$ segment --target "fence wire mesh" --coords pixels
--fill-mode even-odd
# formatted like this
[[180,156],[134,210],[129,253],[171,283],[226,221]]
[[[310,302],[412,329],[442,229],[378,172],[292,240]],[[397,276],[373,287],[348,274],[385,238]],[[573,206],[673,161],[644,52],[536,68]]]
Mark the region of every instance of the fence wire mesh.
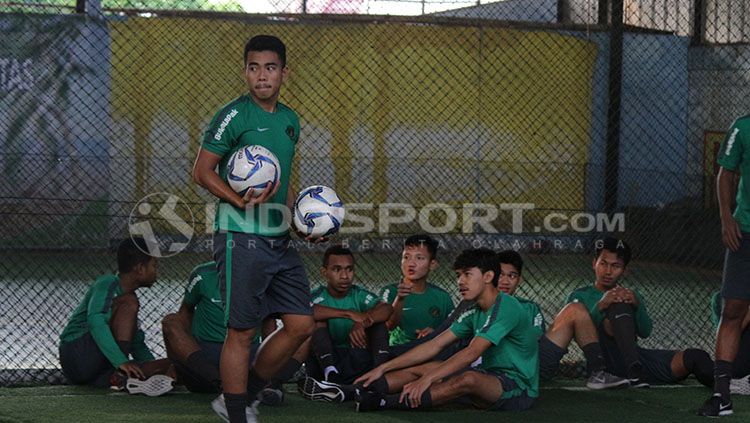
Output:
[[[720,285],[723,252],[714,185],[718,146],[731,122],[749,111],[750,49],[750,8],[744,0],[518,0],[498,1],[270,0],[265,2],[184,0],[40,1],[0,2],[0,167],[3,179],[0,189],[0,384],[62,380],[57,355],[60,331],[96,276],[116,270],[113,249],[136,221],[148,219],[165,252],[156,286],[140,293],[142,327],[156,356],[165,356],[159,320],[178,309],[192,267],[210,259],[213,198],[189,177],[203,131],[216,110],[244,91],[242,48],[253,34],[272,33],[286,41],[291,75],[280,97],[302,117],[294,176],[297,188],[319,183],[333,187],[356,214],[374,222],[372,231],[339,234],[335,240],[355,249],[358,283],[374,291],[399,279],[400,246],[405,235],[432,231],[441,242],[440,265],[430,280],[452,291],[451,259],[463,248],[480,246],[521,251],[527,262],[519,295],[539,302],[549,323],[573,289],[592,283],[592,243],[607,232],[623,237],[634,247],[635,260],[624,283],[644,293],[656,330],[642,345],[661,348],[713,347],[709,297]],[[313,285],[318,285],[322,247],[298,243]],[[412,213],[423,218],[395,224],[394,217]],[[177,255],[165,254],[182,242],[188,246]],[[181,230],[176,221],[189,223],[190,231]],[[576,361],[581,355],[575,350],[566,359]],[[174,203],[174,215],[161,213]]]

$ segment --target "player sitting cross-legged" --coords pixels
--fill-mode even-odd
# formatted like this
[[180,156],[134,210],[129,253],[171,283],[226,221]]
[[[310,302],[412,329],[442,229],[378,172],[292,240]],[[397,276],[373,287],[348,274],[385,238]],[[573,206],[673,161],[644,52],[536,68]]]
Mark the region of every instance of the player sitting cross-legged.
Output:
[[[538,395],[538,347],[537,336],[524,308],[515,298],[497,290],[499,261],[495,253],[487,249],[464,250],[453,262],[462,299],[476,302],[475,306],[462,314],[450,328],[429,341],[375,368],[355,381],[363,386],[357,393],[357,411],[366,411],[392,408],[397,409],[422,409],[468,398],[475,407],[493,410],[525,410],[531,406]],[[471,338],[469,345],[444,361],[432,361],[442,349],[461,338]],[[470,367],[480,356],[482,360],[478,367]]]
[[321,273],[326,282],[326,286],[322,286],[312,291],[314,316],[317,325],[312,337],[312,355],[306,363],[308,377],[299,384],[300,391],[306,399],[326,401],[342,401],[349,399],[337,384],[350,384],[363,373],[388,360],[388,332],[384,323],[390,316],[392,308],[389,304],[382,302],[372,293],[353,284],[355,272],[355,263],[353,254],[349,249],[336,244],[325,251]]

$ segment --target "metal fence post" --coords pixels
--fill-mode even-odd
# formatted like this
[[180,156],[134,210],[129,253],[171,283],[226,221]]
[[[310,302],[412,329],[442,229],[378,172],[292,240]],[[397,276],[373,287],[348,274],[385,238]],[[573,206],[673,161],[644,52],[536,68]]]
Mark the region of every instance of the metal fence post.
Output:
[[619,157],[622,79],[623,45],[623,34],[624,30],[623,15],[623,0],[615,0],[612,4],[612,11],[609,46],[609,70],[608,91],[609,97],[607,127],[607,133],[605,169],[604,207],[606,212],[611,213],[617,208],[619,177]]

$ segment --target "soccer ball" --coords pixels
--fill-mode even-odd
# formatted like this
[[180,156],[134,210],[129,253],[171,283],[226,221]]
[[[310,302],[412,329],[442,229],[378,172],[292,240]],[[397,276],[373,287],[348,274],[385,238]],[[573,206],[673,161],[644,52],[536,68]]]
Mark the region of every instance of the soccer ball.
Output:
[[227,167],[227,178],[229,186],[240,195],[243,197],[249,188],[254,189],[252,195],[254,198],[260,196],[267,184],[271,182],[272,186],[279,180],[280,170],[279,162],[276,156],[270,151],[264,147],[257,145],[252,145],[243,147],[236,151],[229,160]]
[[328,187],[319,185],[315,185],[306,188],[301,191],[295,201],[294,207],[293,224],[298,231],[307,236],[311,236],[315,238],[332,235],[338,231],[343,223],[345,212],[343,203],[334,190]]

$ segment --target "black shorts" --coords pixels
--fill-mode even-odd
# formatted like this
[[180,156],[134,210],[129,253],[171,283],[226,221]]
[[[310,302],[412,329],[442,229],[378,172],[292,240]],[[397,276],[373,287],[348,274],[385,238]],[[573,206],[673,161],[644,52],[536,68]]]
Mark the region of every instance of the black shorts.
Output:
[[[651,383],[675,383],[679,381],[673,375],[671,369],[671,363],[678,350],[668,350],[648,349],[636,347],[638,358],[643,367],[647,381]],[[600,324],[598,329],[599,341],[601,345],[607,371],[612,374],[622,377],[627,377],[628,370],[623,357],[613,338],[608,335]]]
[[[334,365],[338,370],[341,383],[346,384],[352,384],[355,379],[373,368],[372,354],[369,350],[360,348],[351,348],[337,347],[333,349],[334,361]],[[307,373],[312,378],[320,380],[324,378],[323,372],[317,359],[311,354],[305,365]]]
[[[80,385],[90,385],[98,387],[110,387],[110,378],[116,369],[113,366],[101,351],[90,333],[86,334],[70,342],[63,342],[59,347],[60,364],[65,375],[69,382]],[[130,352],[129,345],[124,345],[120,341],[120,349],[124,347],[128,351],[123,351],[127,356]]]
[[740,248],[736,251],[727,250],[725,256],[721,294],[723,298],[746,300],[750,301],[750,233],[742,232],[742,238],[740,244]]
[[568,351],[569,350],[561,348],[548,339],[546,335],[542,335],[538,341],[539,347],[539,356],[540,380],[549,380],[553,378],[559,369],[561,360]]
[[287,314],[312,315],[312,306],[308,279],[299,254],[291,245],[289,237],[268,237],[236,232],[215,232],[214,237],[214,258],[217,264],[221,292],[225,307],[225,320],[228,327],[236,329],[246,329],[258,327],[267,314]]
[[[529,397],[526,390],[522,390],[518,395],[503,398],[503,395],[485,410],[491,411],[521,411],[529,409],[533,404],[536,398]],[[499,380],[504,394],[518,389],[518,385],[513,379],[502,373],[474,367],[467,367],[455,373],[448,378],[471,371],[496,377]],[[461,403],[472,403],[468,396],[457,400]]]
[[[213,383],[192,370],[190,367],[177,361],[173,360],[177,376],[177,380],[187,388],[190,392],[199,393],[218,393],[217,387]],[[220,358],[224,343],[197,341],[201,350],[205,355],[210,365],[214,366],[217,370],[220,368]],[[251,346],[251,351],[249,361],[251,366],[260,343],[254,342]]]

